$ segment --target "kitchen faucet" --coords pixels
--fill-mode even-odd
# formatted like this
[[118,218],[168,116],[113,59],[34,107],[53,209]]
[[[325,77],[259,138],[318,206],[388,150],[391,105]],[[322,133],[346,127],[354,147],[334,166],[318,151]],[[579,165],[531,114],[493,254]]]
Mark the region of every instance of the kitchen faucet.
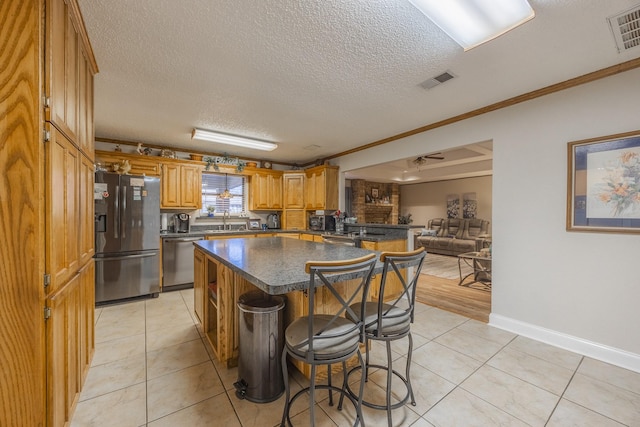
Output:
[[[227,224],[226,219],[228,215],[230,219],[230,214],[228,210],[224,210],[223,215],[223,230],[227,230]],[[231,224],[229,224],[229,231],[231,228]]]

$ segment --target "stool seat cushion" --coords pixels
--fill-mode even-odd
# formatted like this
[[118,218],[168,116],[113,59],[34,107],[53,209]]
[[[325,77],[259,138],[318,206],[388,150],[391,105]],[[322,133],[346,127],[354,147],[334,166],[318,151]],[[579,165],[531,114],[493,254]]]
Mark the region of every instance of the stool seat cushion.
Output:
[[[385,303],[382,307],[384,315],[382,319],[382,325],[378,325],[378,302],[367,302],[365,305],[365,332],[368,334],[377,334],[378,332],[382,335],[390,335],[406,331],[410,326],[411,321],[410,314],[405,310]],[[351,308],[358,313],[359,305],[352,305]]]
[[[330,315],[314,315],[312,320],[314,335],[321,331],[321,335],[316,337],[313,342],[313,350],[316,359],[331,358],[357,350],[360,338],[359,329],[353,321],[340,317],[336,319],[329,325],[334,316]],[[291,352],[305,359],[309,350],[308,335],[308,324],[311,320],[309,316],[305,316],[297,319],[290,324],[286,329],[285,334],[285,343]],[[322,330],[328,326],[327,330]]]

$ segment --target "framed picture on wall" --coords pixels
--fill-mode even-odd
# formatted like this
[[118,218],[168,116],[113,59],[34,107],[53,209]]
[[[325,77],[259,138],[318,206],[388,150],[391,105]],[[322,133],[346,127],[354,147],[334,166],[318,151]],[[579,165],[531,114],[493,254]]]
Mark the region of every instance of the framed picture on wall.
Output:
[[379,190],[376,188],[372,188],[371,193],[372,198],[374,199],[378,199],[379,197]]
[[566,227],[568,231],[582,231],[628,233],[640,233],[640,131],[626,133],[568,143],[568,169],[567,214]]
[[447,197],[447,218],[459,218],[460,199],[458,194],[448,194]]
[[259,219],[251,219],[247,220],[247,229],[250,230],[260,230],[261,228],[261,219],[257,218]]

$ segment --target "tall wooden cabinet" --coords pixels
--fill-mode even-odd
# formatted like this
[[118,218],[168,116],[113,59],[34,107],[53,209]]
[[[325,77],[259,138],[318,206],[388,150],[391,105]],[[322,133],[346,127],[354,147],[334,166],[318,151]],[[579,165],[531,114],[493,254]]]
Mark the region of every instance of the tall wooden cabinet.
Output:
[[284,210],[282,216],[282,225],[283,229],[292,230],[305,230],[307,227],[306,220],[306,216],[304,208],[305,192],[305,176],[304,172],[298,171],[293,172],[285,172],[283,176],[284,198]]
[[93,105],[93,77],[97,69],[76,0],[3,0],[1,10],[0,63],[8,65],[0,68],[0,116],[2,120],[2,142],[0,146],[0,167],[4,177],[0,182],[0,213],[3,242],[0,246],[0,275],[3,279],[0,303],[0,331],[6,351],[0,352],[3,379],[0,385],[0,420],[2,426],[41,426],[54,427],[68,425],[89,367],[94,348],[93,177],[94,148]]

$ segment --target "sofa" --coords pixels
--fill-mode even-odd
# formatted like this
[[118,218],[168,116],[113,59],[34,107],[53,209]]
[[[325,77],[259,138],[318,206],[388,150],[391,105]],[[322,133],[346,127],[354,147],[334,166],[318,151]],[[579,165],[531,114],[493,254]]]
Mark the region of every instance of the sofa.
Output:
[[489,221],[480,219],[440,218],[436,218],[428,221],[426,228],[420,231],[416,238],[416,245],[424,246],[427,252],[440,254],[457,256],[462,253],[477,251],[484,247],[486,242],[490,242]]

